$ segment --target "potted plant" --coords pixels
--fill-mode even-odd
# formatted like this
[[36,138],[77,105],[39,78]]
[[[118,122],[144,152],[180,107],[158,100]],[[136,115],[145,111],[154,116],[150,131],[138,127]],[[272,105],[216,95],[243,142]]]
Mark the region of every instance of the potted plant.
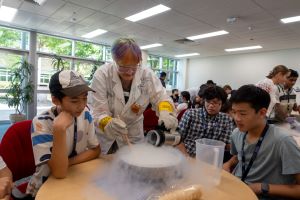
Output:
[[65,68],[64,63],[65,65],[65,62],[62,57],[61,57],[57,55],[53,55],[52,60],[52,64],[53,68],[57,71],[64,70]]
[[16,63],[11,67],[10,72],[10,78],[9,88],[6,95],[6,99],[8,104],[8,107],[12,107],[15,109],[15,113],[10,115],[10,119],[12,123],[18,122],[26,119],[26,116],[22,113],[26,104],[32,102],[33,98],[33,93],[34,87],[33,83],[29,80],[29,78],[32,72],[33,66],[34,65],[29,64],[26,60],[22,60],[22,61]]

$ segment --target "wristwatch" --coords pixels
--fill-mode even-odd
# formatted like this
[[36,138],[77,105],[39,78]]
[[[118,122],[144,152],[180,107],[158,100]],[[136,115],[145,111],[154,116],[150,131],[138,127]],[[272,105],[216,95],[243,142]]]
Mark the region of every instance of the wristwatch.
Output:
[[267,183],[261,183],[261,189],[262,195],[268,195],[269,193],[269,184]]

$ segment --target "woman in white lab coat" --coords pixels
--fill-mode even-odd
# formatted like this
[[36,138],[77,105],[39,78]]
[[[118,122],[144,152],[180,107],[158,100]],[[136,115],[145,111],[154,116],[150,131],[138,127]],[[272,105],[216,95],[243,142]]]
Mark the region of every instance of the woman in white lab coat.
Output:
[[127,135],[131,143],[137,143],[143,141],[144,137],[143,126],[143,113],[150,102],[159,119],[159,123],[164,123],[165,127],[169,129],[175,130],[178,124],[175,112],[175,108],[171,99],[167,94],[165,89],[158,78],[150,68],[145,68],[141,66],[142,56],[141,50],[134,40],[126,38],[120,38],[112,45],[112,54],[114,62],[105,64],[95,72],[92,83],[92,87],[96,92],[91,95],[91,107],[95,123],[96,129],[100,136],[100,143],[103,154],[114,153],[120,147],[126,143],[123,135]]

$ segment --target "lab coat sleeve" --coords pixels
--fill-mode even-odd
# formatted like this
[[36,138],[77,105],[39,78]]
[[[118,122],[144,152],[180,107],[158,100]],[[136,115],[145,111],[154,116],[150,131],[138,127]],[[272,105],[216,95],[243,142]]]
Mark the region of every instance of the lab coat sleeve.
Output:
[[95,124],[98,128],[99,122],[104,118],[108,116],[112,116],[112,114],[109,109],[108,102],[108,92],[107,75],[105,70],[101,70],[102,65],[95,73],[93,79],[91,86],[95,91],[96,92],[91,94],[91,109]]
[[153,106],[152,105],[152,109],[156,111],[156,115],[159,116],[159,113],[158,106],[160,102],[165,101],[169,102],[172,105],[174,114],[176,112],[174,104],[172,100],[169,95],[168,95],[166,90],[162,85],[159,79],[154,73],[153,71],[149,69],[148,73],[150,82],[150,102]]

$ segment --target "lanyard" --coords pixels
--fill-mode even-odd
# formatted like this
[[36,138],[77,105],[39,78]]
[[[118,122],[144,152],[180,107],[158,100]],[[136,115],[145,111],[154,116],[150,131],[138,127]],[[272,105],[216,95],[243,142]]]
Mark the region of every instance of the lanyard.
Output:
[[242,175],[241,179],[244,183],[244,181],[247,176],[249,172],[251,167],[252,167],[253,163],[256,158],[260,148],[265,136],[267,131],[268,131],[269,126],[270,125],[266,124],[262,133],[255,147],[255,149],[249,162],[248,166],[246,167],[245,155],[244,148],[246,137],[248,133],[247,131],[243,138],[242,149]]
[[74,121],[74,133],[73,142],[73,146],[71,154],[70,153],[69,158],[73,157],[77,155],[76,149],[77,139],[77,119],[75,116]]

